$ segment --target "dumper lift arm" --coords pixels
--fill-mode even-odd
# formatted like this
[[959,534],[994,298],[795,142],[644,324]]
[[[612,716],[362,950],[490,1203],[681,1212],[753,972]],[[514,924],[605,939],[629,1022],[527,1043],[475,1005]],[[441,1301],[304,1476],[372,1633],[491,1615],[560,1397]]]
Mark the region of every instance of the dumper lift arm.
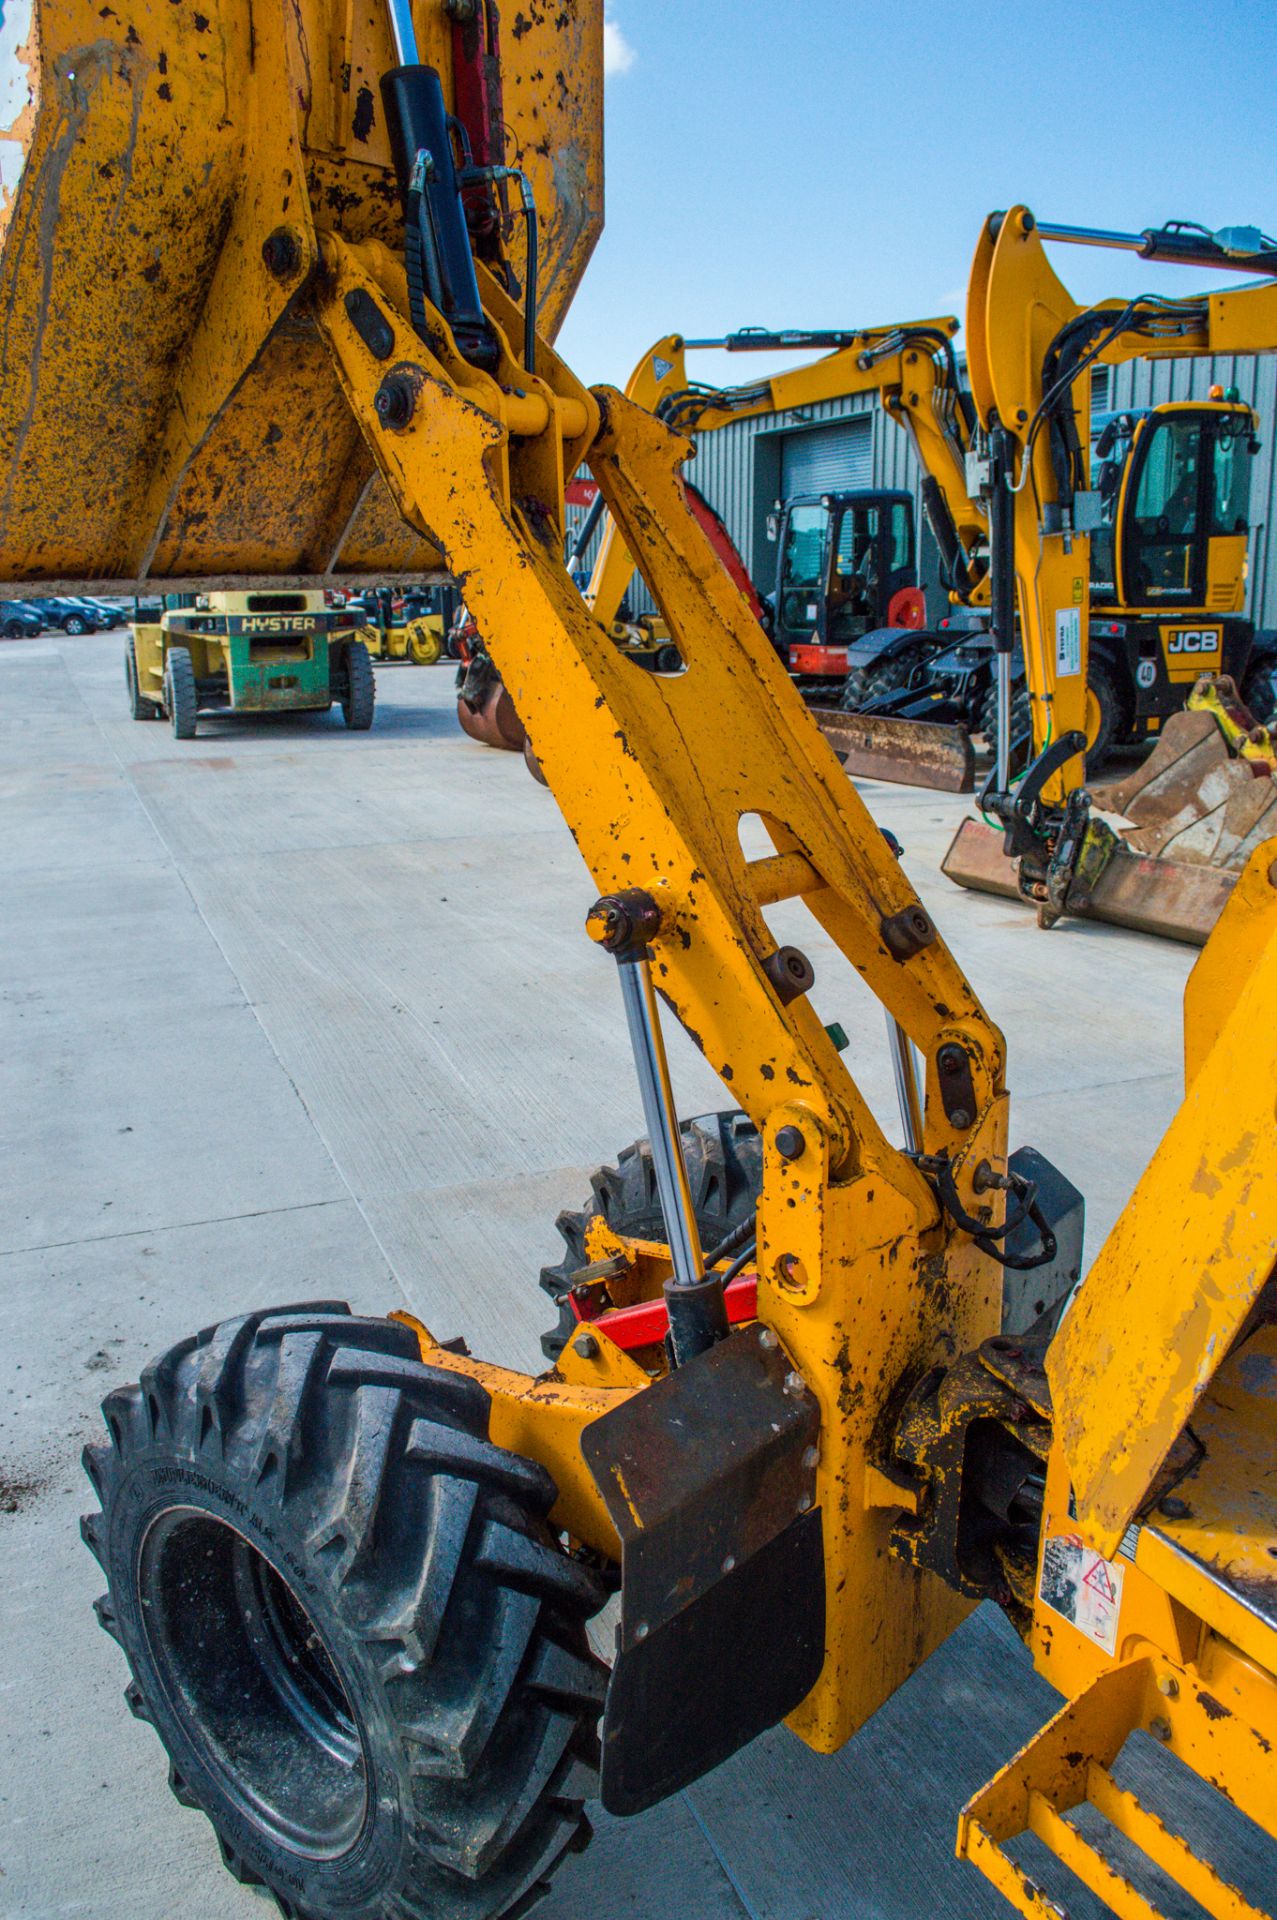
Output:
[[[789,1722],[814,1748],[834,1749],[926,1658],[984,1587],[936,1558],[935,1522],[970,1485],[967,1435],[990,1424],[940,1389],[980,1373],[984,1405],[1047,1456],[1043,1507],[1065,1527],[1075,1476],[1091,1550],[1105,1556],[1127,1512],[1145,1514],[1162,1442],[1180,1412],[1208,1435],[1191,1467],[1207,1535],[1145,1524],[1132,1545],[1139,1612],[1117,1644],[1124,1723],[1149,1727],[1272,1827],[1277,1615],[1250,1558],[1273,1550],[1271,1498],[1273,1357],[1253,1314],[1273,1254],[1271,1126],[1277,897],[1267,865],[1254,862],[1228,922],[1254,975],[1221,1012],[1213,1046],[1195,1018],[1192,1085],[1165,1165],[1159,1159],[1085,1288],[1049,1373],[1063,1422],[1053,1445],[1047,1376],[998,1343],[1001,1283],[990,1241],[1002,1228],[1007,1111],[1002,1041],[715,557],[678,480],[688,444],[614,391],[586,391],[536,329],[504,249],[463,251],[465,195],[487,193],[467,164],[448,181],[452,134],[408,152],[397,182],[385,150],[339,170],[370,127],[342,86],[345,51],[391,66],[389,36],[351,50],[349,10],[332,0],[207,0],[208,14],[145,10],[131,27],[83,0],[37,0],[35,29],[45,88],[1,263],[18,374],[0,402],[8,490],[0,516],[0,575],[102,574],[121,528],[119,497],[77,518],[81,440],[62,434],[101,346],[78,266],[119,250],[159,269],[111,340],[126,448],[169,447],[171,485],[148,493],[153,519],[125,528],[155,580],[292,576],[332,498],[317,486],[339,454],[358,481],[373,467],[393,512],[383,524],[443,557],[463,585],[602,898],[594,925],[639,930],[618,964],[648,969],[647,1019],[671,1007],[763,1134],[755,1326],[671,1374],[578,1351],[542,1379],[503,1373],[418,1335],[437,1405],[440,1371],[467,1376],[465,1421],[444,1436],[475,1487],[495,1474],[504,1501],[537,1462],[536,1489],[580,1545],[614,1562],[624,1528],[622,1626],[633,1548],[666,1474],[701,1493],[729,1466],[712,1425],[695,1446],[660,1425],[671,1399],[694,1422],[697,1384],[744,1382],[746,1437],[783,1435],[793,1476],[759,1480],[736,1518],[819,1544],[804,1677]],[[813,1007],[811,967],[767,922],[779,902],[802,903],[926,1059],[918,1154],[891,1145]],[[562,567],[564,483],[585,459],[666,620],[683,670],[648,673],[619,654]],[[257,1315],[175,1348],[171,1365],[111,1401],[150,1461],[176,1445],[163,1410],[193,1358],[194,1446],[220,1446],[234,1362],[259,1335]],[[1062,1785],[1026,1759],[972,1817],[968,1849],[990,1871],[1017,1820],[1039,1833],[1080,1797],[1071,1742]],[[394,82],[413,114],[460,108],[451,8],[419,0],[412,19],[432,67],[405,56]],[[375,1456],[390,1443],[377,1415],[357,1428],[339,1515],[324,1544],[376,1559]],[[748,1698],[793,1649],[794,1584],[778,1577],[768,1606],[737,1609],[757,1648],[736,1696]],[[676,1646],[684,1586],[714,1600],[765,1557],[697,1564],[704,1529],[689,1527],[665,1567]],[[180,459],[158,383],[191,394],[215,362],[207,429]],[[496,1526],[523,1588],[582,1574],[545,1542]],[[635,1456],[646,1481],[628,1493],[606,1437],[638,1409],[664,1450]],[[277,1398],[253,1457],[282,1500],[297,1430],[276,1428]],[[391,1672],[423,1626],[410,1592],[408,1615],[361,1622]],[[603,9],[585,4],[542,30],[581,38],[597,73]],[[362,1377],[375,1395],[398,1394],[403,1348],[371,1347]],[[205,161],[225,166],[218,220],[185,204]],[[1156,1323],[1137,1351],[1150,1370],[1126,1377],[1119,1349],[1143,1311]],[[233,143],[217,117],[188,109],[249,97]],[[1024,1596],[1044,1639],[1064,1640],[1035,1588]],[[740,840],[743,822],[761,823],[773,851],[751,859]],[[530,936],[514,898],[502,933],[523,952]],[[401,229],[405,211],[422,245],[410,284]],[[1028,1885],[999,1880],[1027,1914],[1047,1911]],[[27,464],[38,445],[46,503],[36,515]],[[655,1697],[663,1725],[695,1703],[673,1692]],[[631,1619],[626,1658],[659,1637]],[[177,139],[160,134],[174,99],[186,109]],[[118,1478],[119,1433],[94,1459]],[[542,172],[548,217],[563,157]],[[253,520],[263,465],[276,495]],[[1127,1444],[1155,1413],[1156,1446]],[[1099,1767],[1108,1749],[1088,1737],[1081,1759]],[[164,235],[188,242],[172,272]],[[1112,1656],[1090,1644],[1087,1677]],[[483,1847],[494,1838],[484,1784]],[[107,1552],[97,1515],[85,1537]]]
[[[826,1528],[827,1657],[795,1723],[816,1746],[838,1746],[962,1617],[969,1602],[887,1553],[892,1487],[877,1480],[883,1421],[902,1380],[997,1330],[1001,1287],[996,1259],[950,1217],[914,1160],[891,1145],[811,1003],[808,962],[768,925],[774,906],[800,901],[920,1051],[926,1066],[919,1147],[950,1170],[965,1213],[996,1231],[1005,1201],[975,1175],[1006,1164],[1003,1042],[693,518],[677,474],[689,445],[614,391],[589,392],[572,377],[543,327],[527,342],[526,261],[474,248],[472,293],[464,254],[450,252],[453,280],[430,276],[430,228],[454,245],[459,201],[480,192],[448,132],[427,166],[401,135],[398,172],[380,107],[364,144],[338,76],[344,50],[371,87],[396,64],[388,24],[376,10],[353,26],[338,0],[252,8],[257,61],[249,62],[248,0],[211,0],[207,34],[168,8],[137,33],[78,0],[35,9],[42,97],[0,268],[19,352],[0,414],[9,496],[0,506],[0,574],[192,580],[305,577],[321,550],[350,570],[408,549],[444,560],[461,585],[600,892],[649,895],[658,924],[649,941],[653,985],[763,1134],[765,1170],[758,1215],[758,1310],[819,1402],[825,1427],[816,1486],[821,1510],[859,1519]],[[524,160],[562,90],[528,92],[535,67],[562,59],[568,90],[554,168],[530,171],[552,260],[577,266],[589,194],[563,205],[564,151],[591,145],[602,7],[584,5],[505,44],[506,118],[527,129]],[[581,1429],[647,1378],[577,1363],[573,1381],[486,1377],[495,1434],[542,1461],[562,1490],[560,1515],[579,1538],[614,1556],[617,1533],[580,1460]],[[585,460],[665,617],[684,670],[653,675],[620,655],[562,567],[565,483]],[[77,406],[99,402],[107,346],[120,426],[114,458],[142,478],[157,444],[167,448],[165,486],[148,475],[122,521],[115,466],[96,511],[65,464]],[[436,0],[413,9],[423,63],[393,81],[437,127],[458,105],[450,10]],[[185,185],[223,141],[216,102],[244,104],[215,209],[202,208],[199,243],[166,254],[164,236],[185,235]],[[114,326],[81,291],[117,226],[132,271],[157,269]],[[403,241],[404,218],[421,222],[423,283],[410,287]],[[41,307],[37,246],[47,249],[60,298]],[[183,106],[181,143],[165,137],[165,88]],[[836,384],[880,385],[880,368],[858,371],[847,358]],[[761,824],[772,852],[751,859],[740,836]],[[185,423],[174,441],[166,401],[176,387]],[[525,938],[512,901],[509,939]]]

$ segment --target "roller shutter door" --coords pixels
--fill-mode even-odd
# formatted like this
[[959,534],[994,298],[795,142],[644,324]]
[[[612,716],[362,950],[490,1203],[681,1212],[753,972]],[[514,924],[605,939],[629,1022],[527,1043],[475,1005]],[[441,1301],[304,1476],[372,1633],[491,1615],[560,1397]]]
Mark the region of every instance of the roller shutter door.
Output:
[[872,423],[869,415],[847,419],[830,426],[788,434],[782,439],[781,458],[782,496],[787,499],[797,495],[871,487],[872,483]]

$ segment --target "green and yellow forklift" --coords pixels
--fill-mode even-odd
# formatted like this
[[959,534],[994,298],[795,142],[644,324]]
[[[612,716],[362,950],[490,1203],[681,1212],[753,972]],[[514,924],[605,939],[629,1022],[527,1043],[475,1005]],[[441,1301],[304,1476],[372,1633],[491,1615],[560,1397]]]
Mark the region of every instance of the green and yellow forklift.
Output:
[[126,680],[134,720],[167,719],[176,739],[194,738],[201,714],[326,712],[339,703],[348,729],[363,731],[372,727],[376,687],[368,648],[358,634],[358,618],[346,610],[328,607],[323,591],[277,590],[164,594],[162,604],[139,605],[126,651]]

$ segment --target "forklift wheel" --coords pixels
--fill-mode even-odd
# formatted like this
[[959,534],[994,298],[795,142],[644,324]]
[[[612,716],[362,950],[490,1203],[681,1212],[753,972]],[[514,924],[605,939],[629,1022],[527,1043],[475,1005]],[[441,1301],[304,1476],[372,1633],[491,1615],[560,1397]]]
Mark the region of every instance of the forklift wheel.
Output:
[[168,716],[174,737],[181,739],[194,738],[197,730],[198,716],[198,696],[190,652],[184,647],[171,647],[166,651],[164,672],[165,702]]
[[128,691],[131,716],[135,721],[152,721],[161,718],[160,708],[154,702],[143,697],[140,693],[134,640],[130,639],[126,645],[125,656],[126,683]]
[[347,729],[358,731],[368,731],[373,723],[375,704],[375,679],[368,650],[361,640],[351,640],[346,647],[346,680],[341,705]]
[[[541,1337],[545,1357],[555,1362],[578,1325],[569,1297],[574,1274],[589,1262],[585,1235],[590,1221],[601,1215],[615,1232],[626,1237],[663,1241],[666,1235],[649,1144],[645,1137],[620,1151],[615,1166],[603,1166],[592,1177],[592,1194],[582,1210],[560,1212],[556,1224],[567,1248],[558,1265],[541,1269],[540,1286],[558,1306],[558,1323]],[[762,1143],[756,1127],[742,1111],[734,1110],[683,1120],[680,1128],[685,1162],[703,1251],[708,1252],[754,1212],[762,1184]]]
[[269,1891],[289,1920],[380,1920],[392,1913],[484,1920],[527,1911],[564,1853],[589,1839],[582,1801],[593,1790],[606,1670],[589,1652],[585,1623],[606,1598],[604,1582],[565,1552],[546,1520],[556,1489],[545,1470],[488,1442],[489,1397],[477,1381],[421,1365],[415,1336],[396,1321],[353,1318],[344,1304],[323,1302],[243,1316],[184,1341],[103,1403],[111,1443],[87,1447],[83,1462],[102,1504],[81,1526],[109,1581],[97,1617],[123,1648],[132,1671],[125,1701],[161,1738],[177,1800],[208,1815],[232,1875]]

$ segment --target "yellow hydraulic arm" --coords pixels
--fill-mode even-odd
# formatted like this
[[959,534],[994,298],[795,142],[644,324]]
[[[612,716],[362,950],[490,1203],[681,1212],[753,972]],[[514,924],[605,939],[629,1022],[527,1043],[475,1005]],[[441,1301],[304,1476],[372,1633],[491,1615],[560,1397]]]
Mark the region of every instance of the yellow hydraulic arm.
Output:
[[[1173,261],[1254,275],[1277,272],[1277,254],[1250,229],[1217,237],[1179,226],[1130,235],[1040,224],[1026,207],[990,216],[977,245],[969,286],[966,341],[971,389],[983,434],[1005,445],[999,486],[1011,495],[1014,510],[1007,515],[1012,552],[1003,563],[1013,577],[1032,706],[1035,749],[1085,728],[1091,537],[1096,497],[1090,490],[1090,370],[1094,364],[1215,354],[1252,354],[1277,348],[1277,283],[1250,286],[1193,297],[1109,300],[1082,307],[1068,291],[1046,257],[1045,241],[1128,249],[1154,261]],[[1044,799],[1060,803],[1084,781],[1083,757],[1077,752],[1046,782]]]
[[[1071,1697],[1065,1715],[967,1810],[962,1844],[1026,1915],[1052,1911],[1005,1850],[1026,1829],[1086,1867],[1068,1812],[1085,1798],[1118,1812],[1164,1866],[1232,1917],[1254,1914],[1112,1781],[1109,1764],[1127,1731],[1144,1727],[1273,1831],[1276,1727],[1272,1091],[1277,1065],[1277,888],[1270,860],[1253,860],[1190,994],[1186,1103],[1054,1340],[1000,1338],[1009,1192],[1031,1214],[1008,1170],[1004,1043],[717,560],[679,481],[689,444],[615,390],[583,388],[550,340],[594,228],[602,4],[528,16],[501,53],[453,34],[476,13],[430,0],[386,17],[325,0],[211,0],[201,15],[143,0],[127,21],[85,0],[35,0],[36,113],[0,266],[16,376],[0,392],[0,578],[129,581],[308,580],[442,563],[459,579],[601,895],[588,927],[619,964],[670,1245],[600,1243],[590,1254],[643,1305],[664,1301],[679,1367],[642,1363],[600,1329],[538,1380],[417,1339],[433,1374],[460,1375],[444,1440],[467,1489],[495,1484],[508,1512],[530,1477],[541,1504],[523,1534],[494,1518],[484,1533],[484,1580],[514,1553],[517,1597],[578,1589],[592,1562],[621,1563],[623,1644],[611,1688],[658,1652],[657,1682],[628,1696],[655,1737],[713,1739],[699,1710],[707,1688],[743,1722],[778,1670],[801,1680],[775,1708],[813,1748],[833,1750],[924,1660],[982,1593],[997,1593]],[[763,1137],[753,1303],[740,1333],[682,1352],[675,1334],[727,1307],[683,1204],[658,1006],[682,1022]],[[442,1791],[447,1820],[412,1842],[422,1859],[463,1830],[466,1910],[491,1916],[519,1905],[540,1860],[485,1908],[484,1861],[526,1809],[497,1818],[429,1750],[397,1804],[398,1739],[348,1843],[345,1827],[317,1865],[292,1848],[285,1880],[237,1799],[249,1875],[308,1913],[419,1911],[391,1882],[412,1848],[361,1849],[364,1829]],[[255,1331],[250,1319],[186,1343],[113,1406],[112,1448],[96,1449],[106,1490],[135,1427],[153,1498],[187,1512],[237,1411],[224,1382]],[[584,460],[667,622],[685,670],[653,675],[620,653],[563,568],[564,484]],[[890,1014],[900,1073],[902,1147],[891,1142],[814,1007],[811,963],[768,923],[779,902],[801,903]],[[331,1612],[379,1554],[378,1462],[392,1437],[377,1411],[411,1365],[390,1343],[375,1352],[338,1513],[308,1579]],[[416,1661],[434,1590],[434,1565],[393,1616],[360,1620],[390,1675]],[[258,1477],[275,1490],[316,1465],[267,1400]],[[121,444],[87,486],[78,424],[115,404]],[[187,1456],[164,1413],[193,1354],[200,1402]],[[128,322],[113,329],[92,282],[113,246],[143,285],[108,286]],[[281,1336],[306,1395],[327,1334],[309,1322]],[[556,1642],[530,1684],[558,1700],[584,1684]],[[413,1422],[415,1471],[450,1487],[431,1421]],[[735,1627],[693,1664],[684,1638],[707,1605]],[[397,138],[376,140],[359,88],[391,70],[380,97]],[[334,1852],[355,1862],[338,1899],[310,1895]],[[105,1617],[129,1649],[146,1643],[139,1605]],[[626,1747],[608,1695],[604,1774]],[[569,1561],[541,1520],[550,1511],[584,1555]],[[635,1582],[648,1577],[660,1617],[635,1614]],[[738,1450],[757,1470],[720,1501]],[[101,1514],[86,1536],[111,1559]]]
[[[757,327],[714,339],[666,335],[644,354],[627,381],[625,395],[682,433],[699,435],[741,420],[873,392],[910,438],[945,526],[941,547],[971,582],[967,598],[975,605],[987,599],[987,527],[982,507],[968,496],[964,464],[970,436],[952,341],[959,328],[956,318],[946,316],[843,333],[771,332]],[[832,348],[820,358],[735,388],[712,388],[692,382],[687,370],[688,352],[709,349],[771,353],[805,351],[818,345]],[[604,625],[614,620],[635,565],[612,522],[607,522],[585,597]]]

